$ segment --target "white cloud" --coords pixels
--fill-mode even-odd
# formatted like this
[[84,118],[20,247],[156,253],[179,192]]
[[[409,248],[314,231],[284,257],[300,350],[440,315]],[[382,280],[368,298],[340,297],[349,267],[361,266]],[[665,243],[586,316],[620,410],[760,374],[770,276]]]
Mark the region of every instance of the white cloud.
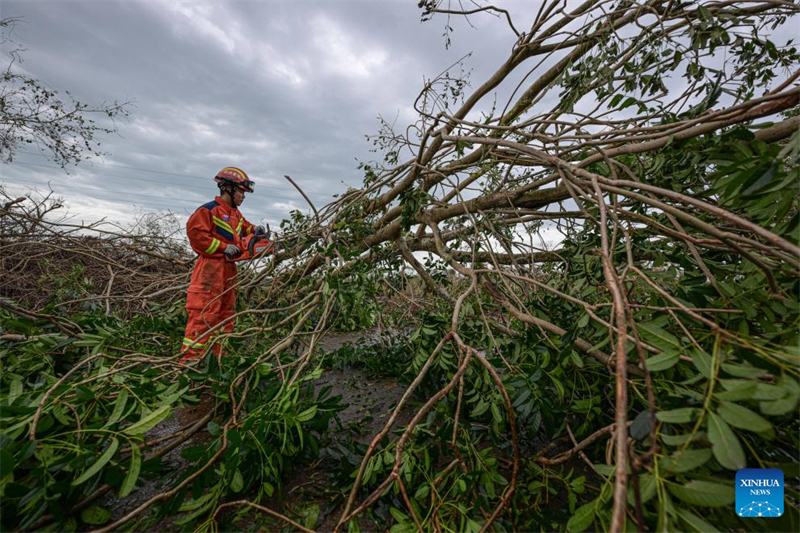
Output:
[[292,201],[287,202],[275,202],[271,203],[271,207],[274,209],[286,212],[287,213],[293,210],[301,210],[296,203]]
[[[236,37],[240,30],[239,24],[232,18],[224,16],[224,11],[219,7],[225,4],[209,3],[159,2],[153,4],[159,8],[165,9],[170,13],[175,29],[187,34],[209,38],[223,48],[227,53],[232,54],[241,48]],[[219,23],[224,20],[224,24]]]
[[313,41],[321,60],[320,65],[322,71],[347,78],[359,80],[367,79],[386,64],[389,54],[376,43],[360,40],[351,35],[334,20],[319,14],[311,23],[315,30]]

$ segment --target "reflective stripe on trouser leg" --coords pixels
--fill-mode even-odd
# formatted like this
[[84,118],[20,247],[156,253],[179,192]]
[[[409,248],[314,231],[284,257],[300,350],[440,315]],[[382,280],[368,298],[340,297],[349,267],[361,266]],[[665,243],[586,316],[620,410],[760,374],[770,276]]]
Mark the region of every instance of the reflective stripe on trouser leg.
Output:
[[[217,331],[209,335],[209,330],[220,322],[217,316],[210,316],[207,314],[203,314],[201,310],[188,309],[189,319],[187,323],[182,349],[183,360],[202,358],[213,345]],[[203,320],[204,315],[206,319],[213,318],[213,322],[210,320]]]

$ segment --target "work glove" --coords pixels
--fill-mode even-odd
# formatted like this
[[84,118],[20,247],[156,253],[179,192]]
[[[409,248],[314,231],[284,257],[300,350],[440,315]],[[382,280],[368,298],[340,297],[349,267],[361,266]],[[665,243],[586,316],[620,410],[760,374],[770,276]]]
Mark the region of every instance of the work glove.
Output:
[[269,231],[263,226],[260,225],[255,228],[254,233],[256,235],[266,235],[269,239]]
[[231,244],[225,248],[223,254],[229,259],[233,259],[241,255],[242,251],[238,246]]

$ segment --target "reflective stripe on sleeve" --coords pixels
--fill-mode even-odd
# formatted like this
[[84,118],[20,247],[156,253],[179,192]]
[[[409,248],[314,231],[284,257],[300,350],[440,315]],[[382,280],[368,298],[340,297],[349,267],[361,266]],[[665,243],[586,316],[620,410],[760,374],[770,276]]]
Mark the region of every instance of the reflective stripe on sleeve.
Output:
[[220,244],[220,240],[216,238],[213,238],[211,245],[206,249],[205,253],[210,254],[214,253],[218,248]]

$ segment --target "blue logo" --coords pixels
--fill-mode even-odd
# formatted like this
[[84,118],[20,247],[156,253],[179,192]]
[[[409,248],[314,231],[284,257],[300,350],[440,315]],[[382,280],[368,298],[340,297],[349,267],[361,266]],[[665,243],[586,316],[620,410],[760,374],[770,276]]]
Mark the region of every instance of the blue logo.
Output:
[[736,514],[741,517],[777,517],[782,516],[784,509],[784,472],[779,469],[763,469],[752,468],[738,470],[736,474]]

